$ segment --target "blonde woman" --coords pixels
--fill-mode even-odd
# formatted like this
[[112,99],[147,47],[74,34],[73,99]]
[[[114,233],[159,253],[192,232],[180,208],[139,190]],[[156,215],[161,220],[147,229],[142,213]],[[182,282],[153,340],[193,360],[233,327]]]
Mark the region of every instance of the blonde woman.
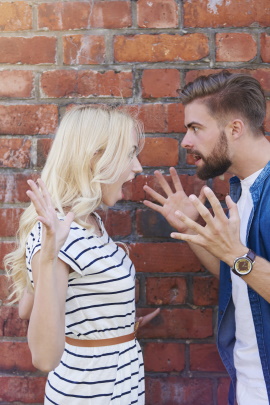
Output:
[[[126,113],[115,109],[80,106],[72,109],[64,117],[58,130],[41,177],[37,182],[27,181],[31,189],[26,192],[32,203],[22,216],[19,229],[20,247],[6,257],[6,267],[14,282],[14,293],[19,301],[20,317],[29,318],[28,340],[33,362],[38,369],[49,372],[45,395],[45,404],[97,405],[116,404],[144,404],[144,375],[142,353],[135,335],[135,269],[125,250],[114,243],[108,235],[100,217],[94,212],[101,204],[112,206],[122,198],[122,188],[124,183],[133,179],[142,169],[136,156],[144,143],[140,123]],[[157,314],[158,310],[140,320],[143,325]]]

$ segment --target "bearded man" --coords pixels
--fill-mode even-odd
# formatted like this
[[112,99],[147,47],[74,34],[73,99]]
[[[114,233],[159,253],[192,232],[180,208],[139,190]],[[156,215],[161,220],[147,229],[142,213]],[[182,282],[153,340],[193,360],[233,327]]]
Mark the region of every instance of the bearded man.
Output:
[[[170,170],[175,189],[174,192],[160,172],[155,172],[157,178],[167,197],[163,196],[146,185],[144,189],[158,204],[145,200],[144,204],[162,214],[177,231],[170,234],[173,238],[187,241],[205,268],[220,279],[218,332],[217,343],[220,355],[232,381],[229,397],[229,404],[233,405],[236,397],[238,405],[266,405],[270,403],[270,236],[270,144],[264,134],[263,124],[266,112],[266,103],[264,94],[258,81],[252,77],[242,74],[234,74],[225,71],[209,76],[202,76],[184,87],[180,96],[185,108],[185,126],[187,130],[181,144],[194,158],[198,177],[205,180],[228,172],[234,175],[230,180],[230,195],[225,198],[230,215],[225,215],[223,208],[210,188],[206,186],[202,189],[198,198],[194,195],[186,196],[175,169]],[[213,208],[213,214],[204,206],[206,198]],[[204,227],[197,222],[201,217],[205,222]]]

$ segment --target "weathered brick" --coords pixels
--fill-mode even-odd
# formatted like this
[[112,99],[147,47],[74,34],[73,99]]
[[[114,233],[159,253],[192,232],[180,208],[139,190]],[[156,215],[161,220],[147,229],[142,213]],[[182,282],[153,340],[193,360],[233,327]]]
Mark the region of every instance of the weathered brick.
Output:
[[217,305],[218,301],[218,291],[219,283],[217,278],[215,277],[210,276],[208,277],[194,277],[193,280],[193,300],[194,304],[199,306],[210,305]]
[[91,13],[90,20],[91,27],[98,28],[104,28],[108,29],[119,28],[124,28],[132,26],[131,9],[131,1],[117,1],[108,0],[110,1],[94,2]]
[[189,405],[204,405],[213,403],[212,382],[209,378],[184,378],[180,376],[167,376],[165,377],[146,377],[146,405],[182,405],[180,404]]
[[19,223],[19,219],[22,213],[23,213],[23,209],[17,208],[1,208],[0,211],[0,221],[1,225],[0,230],[0,237],[14,237],[18,228]]
[[68,65],[87,64],[101,64],[105,62],[105,40],[104,36],[92,35],[70,35],[63,38],[64,64]]
[[78,84],[78,72],[71,70],[72,71],[64,70],[53,70],[45,72],[41,75],[40,82],[40,87],[42,92],[42,96],[53,98],[62,97],[73,97],[78,96],[78,92],[77,88]]
[[159,272],[163,273],[188,272],[197,272],[201,271],[201,267],[200,263],[195,255],[186,243],[172,243],[168,242],[160,243],[150,243],[139,243],[131,244],[130,256],[134,263],[137,271],[149,273],[154,273]]
[[228,395],[231,382],[230,378],[228,377],[226,378],[220,378],[218,381],[218,391],[217,393],[218,405],[227,405],[228,403]]
[[0,37],[0,63],[5,63],[14,64],[18,63],[25,64],[50,64],[55,63],[56,51],[56,37],[35,36],[37,37],[26,38],[20,37]]
[[149,69],[143,71],[142,78],[142,96],[145,98],[173,97],[177,97],[178,95],[177,91],[180,87],[180,72],[176,69]]
[[144,356],[145,370],[149,372],[179,372],[184,370],[185,364],[185,345],[177,343],[161,343],[152,342],[144,344]]
[[46,377],[40,377],[18,376],[0,376],[0,401],[8,402],[9,403],[17,401],[24,404],[38,403],[42,403],[44,398],[44,394],[46,379]]
[[1,353],[0,362],[0,366],[1,370],[16,371],[35,371],[35,367],[32,364],[32,360],[30,351],[27,342],[0,342],[0,349]]
[[[2,274],[0,274],[0,300],[1,304],[5,303],[6,304],[8,302],[9,290],[11,284],[6,275]],[[1,359],[0,357],[0,361],[1,363]],[[1,365],[0,367],[1,369]]]
[[18,312],[16,307],[8,306],[1,306],[0,309],[0,336],[11,337],[22,337],[26,336],[27,331],[28,321],[24,320],[21,320],[18,316]]
[[185,303],[186,299],[187,291],[187,287],[186,278],[177,276],[179,277],[148,277],[146,280],[146,295],[147,303],[151,305],[176,305]]
[[261,40],[260,38],[261,48],[261,57],[263,62],[269,63],[270,61],[270,35],[266,34],[268,33],[265,33],[261,34]]
[[178,10],[177,3],[173,0],[154,0],[150,2],[147,0],[138,0],[137,5],[137,18],[138,26],[144,28],[174,28],[178,26]]
[[140,154],[139,160],[143,166],[174,166],[178,165],[179,153],[179,144],[177,139],[169,138],[146,138],[144,147]]
[[225,200],[226,195],[230,194],[229,193],[229,180],[232,176],[232,175],[228,173],[224,173],[226,174],[214,178],[213,180],[213,184],[212,188],[218,199],[222,201]]
[[37,140],[37,165],[38,167],[42,167],[45,165],[46,159],[50,150],[53,140],[54,139],[49,139],[43,138]]
[[27,181],[29,178],[36,179],[37,177],[37,173],[32,173],[0,173],[0,202],[5,203],[22,203],[29,202],[29,198],[26,194],[26,192],[29,188]]
[[[213,314],[212,309],[199,309],[175,308],[173,309],[162,309],[159,314],[150,322],[142,328],[138,329],[138,337],[148,339],[164,339],[171,338],[180,339],[205,338],[213,336],[212,318]],[[137,317],[143,316],[149,313],[149,308],[137,308]]]
[[139,236],[149,238],[155,237],[162,238],[169,238],[171,233],[174,230],[163,216],[157,212],[149,209],[138,209],[136,213],[136,229]]
[[11,138],[9,139],[5,138],[0,139],[1,144],[0,153],[0,167],[11,167],[24,168],[28,168],[30,164],[30,158],[31,140],[27,139],[17,138]]
[[114,49],[115,60],[119,62],[154,62],[177,61],[181,60],[188,61],[192,61],[199,60],[207,56],[209,52],[208,39],[204,34],[198,33],[193,34],[179,35],[160,34],[154,35],[143,35],[115,36]]
[[131,211],[127,210],[115,211],[117,210],[110,209],[107,211],[98,210],[99,215],[101,216],[108,234],[113,237],[114,236],[128,236],[131,232]]
[[255,23],[257,23],[262,26],[269,26],[270,20],[270,5],[264,0],[253,1],[239,0],[236,2],[227,2],[221,1],[210,2],[207,0],[195,1],[197,0],[184,0],[184,27],[212,27],[210,28],[218,27],[245,27]]
[[253,37],[249,34],[245,33],[216,33],[216,61],[225,61],[229,62],[242,61],[242,62],[251,60],[256,56],[257,50],[256,42]]
[[28,30],[32,29],[32,6],[24,1],[17,1],[13,2],[0,2],[0,31],[15,31]]
[[189,344],[190,356],[190,370],[195,371],[221,372],[225,371],[225,368],[220,358],[217,348],[216,344]]
[[33,81],[34,77],[33,72],[29,71],[22,71],[15,70],[11,71],[0,71],[0,80],[1,84],[0,89],[0,97],[7,98],[30,98],[32,94],[33,88]]
[[0,134],[29,135],[41,134],[42,135],[47,135],[55,132],[58,122],[58,108],[54,105],[0,105]]
[[4,241],[6,242],[0,242],[0,269],[4,269],[4,264],[3,262],[4,256],[14,250],[16,245],[15,244],[14,242]]
[[184,124],[184,108],[182,104],[178,103],[167,104],[167,125],[168,123],[167,131],[168,133],[173,132],[186,132],[186,130]]
[[44,28],[50,30],[67,30],[89,28],[90,4],[83,2],[59,2],[55,1],[57,2],[38,4],[38,24],[39,28]]
[[135,289],[135,301],[137,304],[140,299],[140,283],[138,278],[136,276]]

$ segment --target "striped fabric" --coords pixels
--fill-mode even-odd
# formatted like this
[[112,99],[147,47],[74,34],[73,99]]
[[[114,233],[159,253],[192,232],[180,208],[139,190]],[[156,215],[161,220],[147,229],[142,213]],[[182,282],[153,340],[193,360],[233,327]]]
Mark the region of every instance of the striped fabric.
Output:
[[[132,333],[134,329],[135,317],[135,269],[125,251],[114,243],[108,235],[99,216],[96,214],[103,234],[99,237],[91,235],[89,231],[73,222],[70,233],[66,242],[59,253],[59,258],[68,264],[73,271],[69,276],[66,304],[66,335],[72,338],[81,339],[103,339],[116,337]],[[144,369],[141,349],[137,340],[133,340],[122,344],[104,347],[85,348],[66,345],[60,364],[56,369],[49,373],[45,396],[45,404],[78,405],[119,405],[144,404]],[[31,259],[41,246],[41,223],[37,224],[28,237],[26,249],[26,257],[28,272],[32,283]]]

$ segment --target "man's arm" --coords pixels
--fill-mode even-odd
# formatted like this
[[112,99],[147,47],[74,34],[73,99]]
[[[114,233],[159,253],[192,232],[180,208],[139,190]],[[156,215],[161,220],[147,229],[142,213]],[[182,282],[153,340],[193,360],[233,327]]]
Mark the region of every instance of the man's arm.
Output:
[[[154,210],[164,216],[171,226],[181,233],[191,234],[194,232],[186,226],[184,222],[179,219],[174,213],[179,210],[195,222],[199,219],[199,213],[192,203],[183,189],[179,176],[174,168],[169,168],[175,191],[173,191],[164,176],[158,171],[154,173],[166,197],[163,196],[148,186],[144,186],[144,189],[157,203],[147,200],[143,201],[146,206]],[[208,252],[205,248],[189,242],[189,245],[204,267],[216,276],[219,277],[219,270],[220,260]],[[204,202],[205,197],[202,189],[199,196],[199,201]]]
[[[210,212],[201,202],[197,197],[193,195],[189,197],[194,206],[205,221],[205,226],[200,225],[188,217],[182,212],[178,211],[176,215],[186,226],[192,230],[193,234],[176,233],[174,232],[170,235],[174,238],[186,241],[204,249],[216,258],[225,262],[232,268],[235,258],[245,255],[249,249],[240,242],[240,221],[237,206],[228,195],[225,199],[230,213],[229,217],[226,216],[220,203],[211,189],[207,187],[203,191],[211,205],[214,213],[214,217]],[[270,303],[270,262],[262,258],[257,256],[252,270],[248,275],[243,276],[243,280],[260,295]]]

